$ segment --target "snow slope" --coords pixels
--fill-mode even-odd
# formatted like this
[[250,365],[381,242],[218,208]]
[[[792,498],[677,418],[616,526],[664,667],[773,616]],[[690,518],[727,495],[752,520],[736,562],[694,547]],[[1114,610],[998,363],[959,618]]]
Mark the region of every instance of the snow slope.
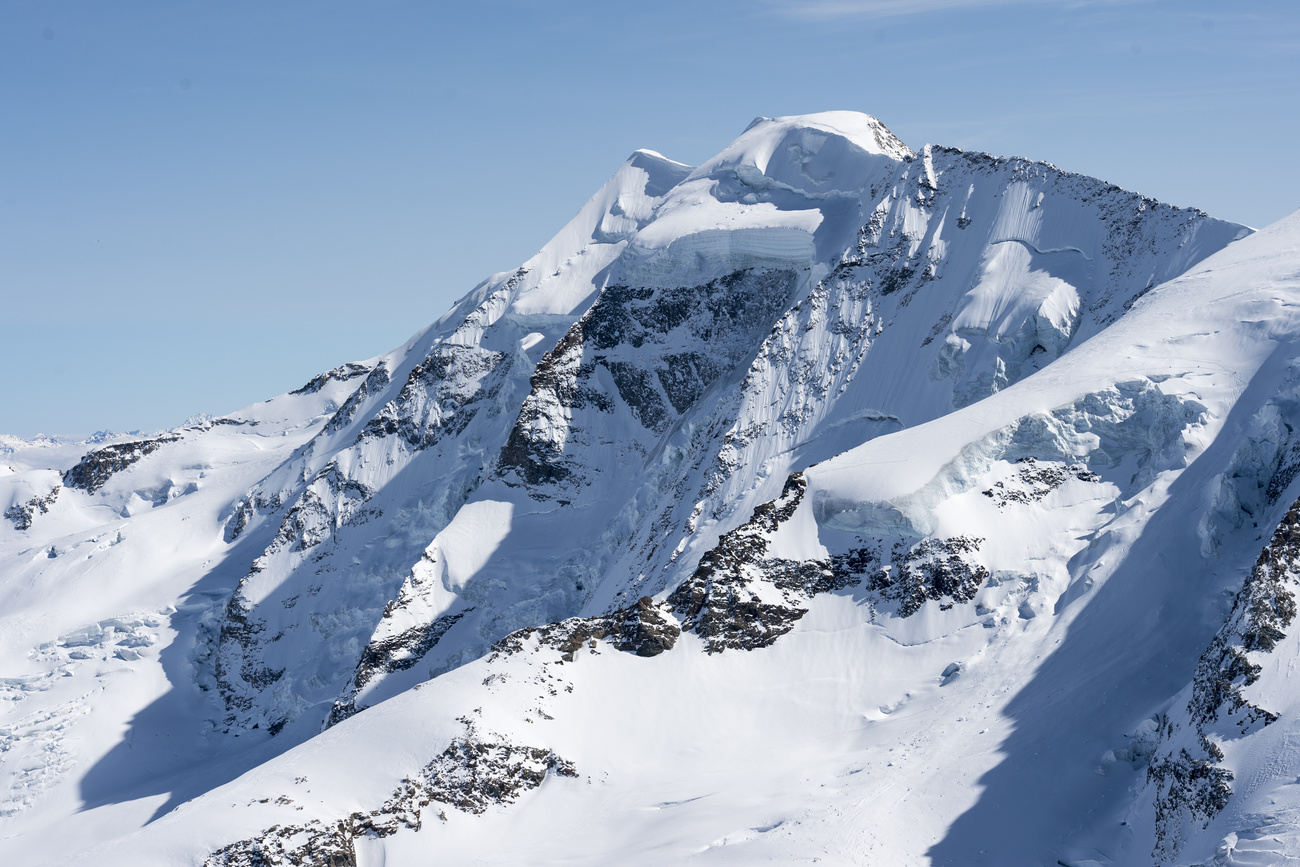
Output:
[[698,169],[638,151],[534,259],[477,287],[448,314],[393,353],[326,372],[299,390],[223,418],[74,455],[5,440],[0,537],[0,696],[0,856],[18,863],[422,863],[434,852],[449,863],[788,862],[935,864],[1280,863],[1300,848],[1288,682],[1296,561],[1284,519],[1297,495],[1299,216],[1257,233],[1042,164],[930,146],[914,153],[870,116],[835,112],[758,121]]

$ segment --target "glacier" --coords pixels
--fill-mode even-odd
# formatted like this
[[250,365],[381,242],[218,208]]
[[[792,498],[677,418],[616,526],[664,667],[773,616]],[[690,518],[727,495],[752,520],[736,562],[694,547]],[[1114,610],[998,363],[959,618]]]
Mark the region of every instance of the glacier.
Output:
[[328,370],[290,394],[164,432],[76,440],[0,438],[0,856],[8,863],[308,864],[533,863],[1266,864],[1300,862],[1300,753],[1291,750],[1299,455],[1300,215],[1257,232],[1042,163],[929,145],[915,152],[869,115],[833,112],[758,120],[698,168],[638,150],[534,258],[488,279],[396,351]]

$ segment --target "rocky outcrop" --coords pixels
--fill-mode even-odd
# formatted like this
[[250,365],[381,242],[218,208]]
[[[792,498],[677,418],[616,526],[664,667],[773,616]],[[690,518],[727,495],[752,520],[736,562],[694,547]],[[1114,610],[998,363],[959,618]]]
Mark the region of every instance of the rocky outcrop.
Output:
[[[441,754],[427,765],[394,796],[394,803],[406,807],[426,801],[442,803],[471,814],[481,814],[494,804],[511,804],[525,792],[538,787],[550,772],[560,777],[576,777],[577,771],[572,763],[548,749],[516,745],[499,736],[491,740],[480,739],[471,725],[466,735],[453,741]],[[396,812],[390,808],[384,812]]]
[[362,508],[375,493],[369,486],[348,477],[335,462],[331,462],[314,477],[307,488],[287,512],[274,539],[268,547],[268,554],[284,548],[300,551],[305,551],[319,544],[340,527],[349,522],[365,520],[372,516]]
[[[300,825],[275,825],[256,837],[232,843],[212,853],[203,863],[205,867],[301,867],[321,865],[352,867],[357,864],[354,839],[361,836],[387,837],[402,829],[419,830],[425,809],[434,803],[472,814],[481,814],[493,805],[511,805],[524,793],[540,786],[547,776],[577,777],[575,766],[549,749],[516,745],[499,735],[488,739],[479,736],[472,722],[463,718],[467,731],[418,772],[406,778],[381,807],[364,812],[360,810],[330,823],[316,820]],[[292,799],[282,795],[277,803],[292,804]]]
[[336,411],[322,430],[323,434],[337,433],[350,425],[356,418],[362,407],[369,398],[381,392],[390,382],[390,374],[386,365],[381,363],[370,372],[358,387]]
[[509,357],[503,353],[490,351],[478,346],[468,346],[448,342],[437,345],[423,362],[412,369],[398,396],[383,407],[364,427],[361,435],[362,439],[398,436],[415,449],[427,448],[444,436],[458,434],[470,423],[481,401],[490,401],[496,394],[501,374],[509,364]]
[[771,645],[808,612],[803,605],[813,595],[842,587],[828,561],[801,561],[766,557],[772,534],[795,513],[806,491],[806,480],[800,472],[788,477],[779,499],[759,506],[747,523],[722,536],[716,546],[703,557],[694,573],[670,594],[667,601],[685,629],[699,636],[710,654],[732,649],[751,650]]
[[844,584],[863,583],[880,601],[897,603],[897,616],[907,617],[918,612],[927,601],[937,601],[944,610],[956,604],[970,602],[991,577],[989,571],[974,558],[984,539],[967,536],[955,536],[947,538],[927,538],[910,545],[900,541],[893,545],[888,563],[883,563],[878,545],[866,545],[832,556],[832,570]]
[[146,440],[114,444],[89,452],[73,467],[64,473],[63,483],[66,487],[83,490],[89,493],[96,493],[116,473],[125,469],[165,445],[180,440],[179,436],[162,436]]
[[303,386],[290,392],[293,395],[303,395],[317,393],[331,381],[345,382],[368,374],[372,368],[360,363],[350,362],[318,375]]
[[236,540],[247,529],[256,513],[255,505],[248,498],[237,502],[232,509],[231,513],[225,524],[225,539],[228,543]]
[[1021,457],[1014,462],[1021,465],[1012,480],[995,482],[992,487],[981,492],[985,496],[993,500],[1000,510],[1009,504],[1028,504],[1041,500],[1071,478],[1086,482],[1097,482],[1101,477],[1082,466],[1072,466],[1048,461],[1040,462],[1032,457]]
[[522,652],[531,641],[560,651],[564,662],[572,662],[577,652],[585,646],[594,647],[596,641],[605,641],[616,649],[643,657],[653,657],[673,648],[682,630],[663,612],[666,606],[656,605],[650,597],[642,597],[637,603],[600,617],[569,619],[544,626],[524,629],[510,634],[492,646],[492,658]]
[[[252,646],[266,630],[265,621],[253,614],[251,607],[235,593],[226,604],[219,632],[219,646],[214,661],[214,676],[228,710],[247,710],[252,703],[244,687],[263,689],[279,680],[283,676],[284,668],[273,668],[254,655],[227,653],[227,648]],[[226,718],[227,726],[235,721],[233,713]]]
[[56,485],[49,493],[43,496],[37,496],[22,504],[12,504],[4,513],[4,517],[12,522],[17,530],[24,531],[31,527],[36,514],[46,514],[56,499],[62,487]]
[[1224,753],[1216,739],[1243,737],[1278,720],[1277,714],[1250,701],[1244,690],[1259,681],[1263,668],[1256,660],[1260,654],[1272,653],[1294,622],[1297,612],[1296,594],[1300,591],[1300,500],[1295,501],[1281,521],[1237,594],[1227,619],[1198,661],[1185,714],[1171,715],[1161,722],[1161,744],[1147,771],[1147,786],[1154,791],[1157,843],[1152,857],[1166,862],[1177,857],[1188,827],[1199,823],[1203,829],[1227,804],[1232,792],[1233,771],[1223,766]]
[[444,438],[460,435],[483,408],[493,405],[515,361],[513,354],[486,348],[485,335],[495,325],[500,314],[529,273],[528,268],[520,268],[471,311],[452,333],[435,343],[422,360],[412,368],[397,396],[387,401],[365,425],[359,437],[359,442],[397,437],[414,451],[427,449]]
[[802,472],[790,475],[778,500],[758,506],[749,522],[723,536],[701,560],[695,572],[667,597],[684,628],[703,637],[707,653],[766,647],[791,630],[807,611],[806,602],[816,595],[862,585],[880,602],[897,603],[897,616],[906,617],[916,613],[930,599],[945,607],[972,601],[991,574],[975,557],[983,540],[968,536],[922,539],[909,546],[901,541],[894,545],[887,563],[883,561],[879,539],[831,556],[830,560],[794,560],[767,556],[771,534],[792,517],[807,489]]
[[[1156,845],[1152,853],[1157,862],[1171,861],[1176,857],[1181,846],[1187,825],[1199,824],[1202,829],[1227,806],[1232,790],[1233,772],[1219,765],[1224,754],[1211,739],[1203,736],[1194,753],[1186,747],[1179,747],[1176,752],[1160,755],[1147,766],[1146,783],[1154,787],[1155,827]],[[1160,734],[1167,737],[1174,731],[1167,720],[1163,720]]]

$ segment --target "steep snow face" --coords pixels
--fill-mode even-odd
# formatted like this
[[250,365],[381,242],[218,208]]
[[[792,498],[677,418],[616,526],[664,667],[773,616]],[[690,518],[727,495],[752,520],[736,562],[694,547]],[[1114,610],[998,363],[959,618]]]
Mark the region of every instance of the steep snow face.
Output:
[[[254,524],[263,512],[280,523],[272,541],[236,589],[211,654],[213,674],[228,707],[219,725],[277,731],[313,707],[328,706],[341,694],[375,625],[431,537],[448,524],[490,471],[509,431],[509,420],[540,354],[565,332],[607,282],[609,269],[638,227],[653,218],[656,202],[687,169],[650,152],[637,152],[540,253],[515,272],[490,279],[428,331],[383,360],[300,457],[260,483],[246,498]],[[352,574],[342,592],[322,594],[321,574]],[[320,725],[319,713],[312,713],[307,731]],[[324,643],[326,654],[310,651]]]
[[[701,407],[726,394],[773,323],[826,267],[819,246],[838,256],[861,220],[861,201],[912,155],[873,119],[834,115],[759,122],[710,165],[693,172],[650,152],[638,152],[541,253],[513,274],[493,278],[403,353],[385,357],[297,464],[268,479],[248,496],[252,517],[286,506],[274,540],[238,587],[213,653],[215,678],[230,708],[220,725],[276,730],[335,697],[331,720],[350,711],[360,687],[400,670],[411,681],[473,658],[510,630],[580,612],[596,591],[611,605],[627,597],[622,587],[604,587],[603,566],[629,539],[638,511],[664,485],[680,484],[671,467],[657,470],[646,465]],[[414,546],[418,534],[436,534],[472,496],[509,503],[521,483],[530,493],[512,509],[516,530],[495,559],[454,590],[440,582],[416,594],[414,572],[401,587],[401,576],[417,561],[437,557]],[[570,516],[537,511],[538,499],[624,517],[591,538],[574,538],[545,527]],[[321,598],[316,575],[361,566],[366,578],[350,584],[344,613],[333,597]],[[417,516],[404,542],[392,539],[392,511]],[[323,640],[332,648],[325,659],[312,658],[302,643]],[[799,164],[812,173],[798,189],[784,181]],[[434,620],[407,627],[409,604]],[[341,663],[351,654],[357,667],[347,687]],[[394,643],[438,651],[432,658],[398,649]],[[429,550],[457,557],[445,539]],[[564,539],[549,557],[544,539]],[[513,428],[504,419],[511,411],[520,412]]]
[[[803,119],[761,122],[666,194],[654,221],[632,238],[597,302],[539,364],[495,473],[474,497],[514,504],[511,531],[472,581],[455,590],[411,576],[371,642],[403,659],[359,666],[364,688],[343,700],[334,717],[478,655],[505,632],[537,622],[624,605],[643,594],[665,592],[726,531],[777,490],[788,473],[861,440],[933,418],[1004,387],[1060,356],[1081,329],[1095,330],[1162,278],[1205,247],[1221,246],[1244,231],[1039,164],[927,149],[920,159],[836,132],[816,117],[803,133]],[[780,174],[799,156],[799,140],[850,153],[839,189],[808,190],[753,180],[760,168]],[[709,225],[719,207],[749,215],[730,230]],[[434,563],[463,543],[440,538],[424,555]],[[832,257],[818,258],[818,244],[840,237]],[[801,252],[784,244],[796,229],[808,239]],[[760,259],[735,238],[752,236],[764,253]],[[415,609],[431,620],[408,626]],[[588,528],[575,537],[575,518]]]
[[[0,847],[26,856],[41,827],[72,828],[47,856],[113,861],[112,821],[149,825],[130,848],[147,860],[303,864],[313,851],[344,863],[417,860],[431,850],[511,863],[526,856],[487,839],[529,839],[526,858],[628,861],[789,859],[815,843],[845,861],[1007,863],[1149,858],[1157,820],[1116,837],[1105,822],[1132,811],[1133,764],[1174,750],[1169,703],[1224,620],[1217,593],[1239,577],[1288,498],[1294,471],[1294,221],[1239,242],[1250,231],[1042,164],[929,146],[914,153],[867,115],[833,113],[760,120],[698,169],[639,150],[535,258],[484,283],[397,351],[326,372],[292,394],[191,428],[59,452],[7,441],[0,485],[4,660],[15,660],[1,732],[17,836]],[[599,841],[572,824],[613,802],[629,805]],[[1005,837],[995,803],[1041,819],[1031,833]],[[1152,776],[1173,817],[1200,808]],[[1084,721],[1063,695],[1086,695],[1105,708]],[[1184,853],[1208,840],[1189,822],[1177,832]]]

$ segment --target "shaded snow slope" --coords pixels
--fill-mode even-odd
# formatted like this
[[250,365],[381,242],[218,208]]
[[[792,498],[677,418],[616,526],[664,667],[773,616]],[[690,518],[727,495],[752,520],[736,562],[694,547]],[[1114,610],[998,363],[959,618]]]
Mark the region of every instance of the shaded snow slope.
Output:
[[[25,863],[287,863],[421,863],[433,851],[452,863],[824,860],[828,863],[1233,863],[1291,833],[1287,754],[1286,621],[1270,649],[1250,643],[1259,606],[1290,592],[1288,565],[1262,585],[1255,562],[1297,494],[1297,217],[1257,233],[1043,164],[928,146],[915,153],[867,115],[836,113],[760,120],[698,169],[639,150],[534,259],[485,283],[393,353],[326,372],[297,391],[222,419],[41,462],[38,444],[4,442],[0,670],[0,851]],[[1252,721],[1232,738],[1206,714],[1221,706]]]

